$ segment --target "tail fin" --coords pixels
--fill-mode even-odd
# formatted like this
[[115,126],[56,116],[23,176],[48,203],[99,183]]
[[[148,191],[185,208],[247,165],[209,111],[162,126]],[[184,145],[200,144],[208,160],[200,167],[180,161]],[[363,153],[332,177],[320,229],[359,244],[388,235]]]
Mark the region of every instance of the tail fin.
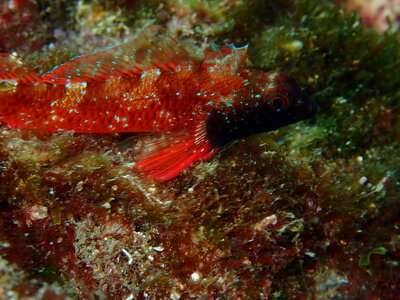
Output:
[[35,82],[40,81],[40,77],[38,76],[36,72],[29,67],[23,65],[22,61],[19,59],[15,53],[0,53],[0,80],[11,80],[24,83],[31,83]]

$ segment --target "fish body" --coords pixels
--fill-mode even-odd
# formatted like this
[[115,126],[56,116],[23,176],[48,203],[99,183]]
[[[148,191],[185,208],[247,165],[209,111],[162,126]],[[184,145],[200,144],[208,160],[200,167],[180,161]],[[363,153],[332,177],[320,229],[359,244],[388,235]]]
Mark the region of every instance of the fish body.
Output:
[[77,57],[40,76],[20,62],[17,58],[9,54],[0,54],[0,121],[13,128],[42,129],[52,132],[59,130],[71,130],[82,133],[99,133],[130,132],[150,134],[151,138],[138,155],[136,167],[157,180],[167,180],[173,178],[195,161],[207,159],[232,140],[260,132],[267,131],[311,117],[316,111],[317,106],[300,88],[294,80],[279,72],[265,72],[245,68],[246,53],[247,47],[237,48],[232,45],[221,47],[212,46],[201,61],[194,59],[173,39],[166,36],[157,27],[149,26],[135,40],[91,55]]

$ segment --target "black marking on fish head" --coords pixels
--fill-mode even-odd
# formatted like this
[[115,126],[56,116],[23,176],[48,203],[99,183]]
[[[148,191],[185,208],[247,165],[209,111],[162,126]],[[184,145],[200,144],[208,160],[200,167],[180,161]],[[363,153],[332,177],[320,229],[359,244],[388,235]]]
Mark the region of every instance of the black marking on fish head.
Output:
[[269,131],[310,118],[318,111],[318,105],[303,91],[295,80],[285,74],[278,72],[271,72],[267,73],[254,71],[254,75],[249,76],[249,82],[241,93],[234,99],[230,105],[222,105],[211,110],[207,122],[207,132],[208,138],[214,146],[222,147],[232,140],[263,132]]
[[277,128],[310,118],[317,112],[319,108],[316,102],[311,99],[300,87],[294,79],[280,72],[269,72],[267,74],[270,79],[272,78],[272,83],[273,87],[272,90],[264,95],[265,103],[270,106],[270,109],[273,120],[282,125]]

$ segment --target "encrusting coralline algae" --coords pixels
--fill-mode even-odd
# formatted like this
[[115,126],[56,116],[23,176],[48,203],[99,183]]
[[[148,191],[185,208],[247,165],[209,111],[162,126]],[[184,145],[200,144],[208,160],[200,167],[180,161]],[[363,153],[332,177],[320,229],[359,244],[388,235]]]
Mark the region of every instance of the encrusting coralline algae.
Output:
[[[152,298],[278,298],[395,298],[399,291],[399,210],[398,159],[399,127],[399,35],[394,28],[382,33],[376,29],[364,27],[358,16],[328,1],[174,1],[32,1],[1,1],[0,26],[0,53],[16,53],[26,65],[37,66],[36,73],[41,74],[77,55],[88,54],[130,40],[150,23],[159,26],[182,43],[189,53],[199,59],[211,40],[220,45],[232,43],[239,47],[249,44],[246,67],[265,71],[278,70],[294,77],[321,109],[314,118],[274,131],[240,139],[215,155],[213,159],[193,166],[174,179],[160,183],[133,171],[137,150],[143,142],[139,137],[117,133],[104,134],[63,132],[48,133],[42,130],[0,128],[0,252],[0,297],[131,299]],[[7,38],[6,32],[13,32],[14,39]]]

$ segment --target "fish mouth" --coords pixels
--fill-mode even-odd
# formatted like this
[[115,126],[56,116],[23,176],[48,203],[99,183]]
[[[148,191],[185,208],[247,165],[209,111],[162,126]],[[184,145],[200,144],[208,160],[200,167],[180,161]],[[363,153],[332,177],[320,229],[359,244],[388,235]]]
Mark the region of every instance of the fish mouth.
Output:
[[308,114],[310,117],[316,114],[320,109],[319,105],[314,101],[311,100],[311,104],[309,105]]
[[305,106],[303,110],[300,114],[299,116],[299,120],[306,120],[314,116],[319,110],[320,109],[318,104],[314,101],[313,100],[309,100],[309,103]]
[[301,92],[302,99],[304,99],[303,102],[305,105],[303,112],[304,116],[304,119],[306,119],[310,118],[316,114],[320,109],[319,105],[314,100],[310,98],[306,92],[302,91]]

